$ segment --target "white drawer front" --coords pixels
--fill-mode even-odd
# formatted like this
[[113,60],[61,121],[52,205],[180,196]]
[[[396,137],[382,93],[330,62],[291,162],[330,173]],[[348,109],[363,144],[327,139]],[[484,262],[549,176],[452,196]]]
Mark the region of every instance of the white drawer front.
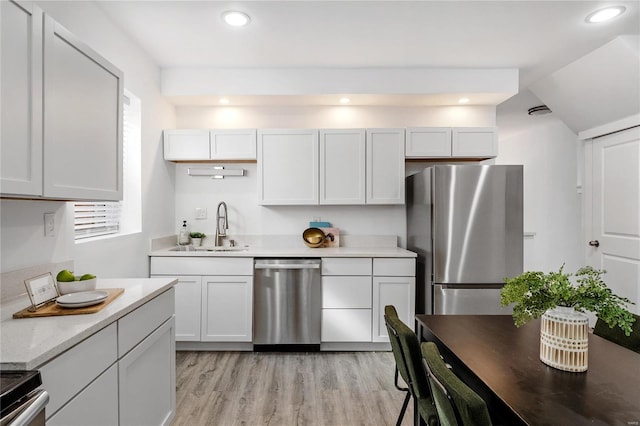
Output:
[[345,277],[331,276],[322,277],[322,308],[372,308],[372,284],[371,277],[367,276],[349,276]]
[[373,276],[415,276],[415,258],[374,258],[373,263]]
[[103,329],[39,368],[42,378],[42,387],[50,393],[50,399],[46,409],[48,415],[53,414],[75,395],[117,360],[117,328],[115,323]]
[[125,354],[174,314],[175,306],[175,290],[172,288],[165,292],[118,320],[118,357],[122,357]]
[[371,265],[371,258],[322,258],[322,275],[371,275],[372,268]]
[[370,342],[372,334],[372,309],[322,309],[322,321],[321,342]]
[[167,275],[171,276],[178,275],[253,275],[253,258],[245,257],[226,257],[222,258],[206,257],[151,257],[151,269],[150,273],[154,275]]

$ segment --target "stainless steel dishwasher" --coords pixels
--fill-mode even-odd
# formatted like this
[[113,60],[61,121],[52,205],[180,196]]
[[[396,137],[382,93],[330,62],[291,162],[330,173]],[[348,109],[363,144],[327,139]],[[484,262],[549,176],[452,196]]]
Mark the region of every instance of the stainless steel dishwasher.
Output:
[[321,292],[320,259],[309,259],[288,258],[284,259],[255,259],[253,340],[254,350],[319,350],[321,326]]

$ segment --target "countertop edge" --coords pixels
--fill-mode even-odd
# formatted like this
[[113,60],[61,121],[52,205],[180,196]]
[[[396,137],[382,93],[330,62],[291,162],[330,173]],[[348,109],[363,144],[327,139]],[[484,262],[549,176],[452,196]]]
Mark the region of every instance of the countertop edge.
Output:
[[[106,327],[112,324],[149,301],[168,290],[177,283],[177,279],[173,278],[153,278],[152,280],[164,280],[165,282],[149,292],[105,317],[99,319],[94,323],[72,336],[65,339],[54,346],[31,358],[24,361],[0,361],[0,369],[7,370],[33,370],[46,363]],[[118,279],[109,279],[103,281],[103,285],[98,284],[97,289],[118,287]],[[15,321],[45,320],[52,321],[56,318],[72,318],[73,316],[65,317],[48,317],[11,320]],[[124,279],[124,281],[129,282],[137,280],[151,280],[146,278],[140,278],[138,279]],[[95,315],[100,313],[88,314],[89,315]],[[104,309],[108,310],[109,306]],[[102,283],[99,279],[98,283]]]
[[417,253],[398,247],[381,247],[377,248],[361,247],[314,248],[297,247],[270,248],[256,247],[241,251],[216,252],[212,251],[172,251],[168,248],[148,252],[148,257],[253,257],[315,257],[319,258],[326,257],[384,257],[407,258],[413,258],[417,257]]

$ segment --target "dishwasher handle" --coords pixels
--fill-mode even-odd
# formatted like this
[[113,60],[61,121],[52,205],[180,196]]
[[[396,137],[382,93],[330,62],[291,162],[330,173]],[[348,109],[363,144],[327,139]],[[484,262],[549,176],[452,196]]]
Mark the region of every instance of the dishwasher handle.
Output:
[[6,416],[0,420],[0,424],[3,426],[22,426],[29,425],[44,409],[49,400],[49,395],[47,391],[42,389],[34,390],[23,403]]
[[295,264],[281,263],[263,263],[255,262],[255,269],[286,269],[290,270],[313,269],[320,269],[320,263]]

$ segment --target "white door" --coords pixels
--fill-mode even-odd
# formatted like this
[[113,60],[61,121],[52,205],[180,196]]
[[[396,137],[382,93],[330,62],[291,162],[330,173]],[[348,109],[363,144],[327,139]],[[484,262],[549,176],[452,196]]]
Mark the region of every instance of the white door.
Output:
[[606,270],[605,281],[615,294],[628,298],[636,304],[628,307],[632,311],[640,314],[640,225],[640,126],[631,129],[594,139],[585,144],[585,214],[587,251],[586,255],[587,263],[596,268]]
[[17,3],[2,1],[0,5],[1,11],[1,57],[0,61],[1,71],[0,172],[0,191],[4,194],[27,195],[42,195],[42,23],[42,11],[31,3]]
[[366,160],[365,153],[365,129],[329,129],[320,131],[320,204],[365,204],[365,164]]
[[178,276],[178,283],[174,286],[175,290],[175,317],[176,341],[200,341],[201,329],[201,276]]
[[366,185],[366,204],[404,204],[405,192],[404,184],[405,178],[404,129],[367,129],[366,134]]
[[203,276],[202,281],[202,310],[201,341],[236,342],[252,342],[253,297],[253,276]]

